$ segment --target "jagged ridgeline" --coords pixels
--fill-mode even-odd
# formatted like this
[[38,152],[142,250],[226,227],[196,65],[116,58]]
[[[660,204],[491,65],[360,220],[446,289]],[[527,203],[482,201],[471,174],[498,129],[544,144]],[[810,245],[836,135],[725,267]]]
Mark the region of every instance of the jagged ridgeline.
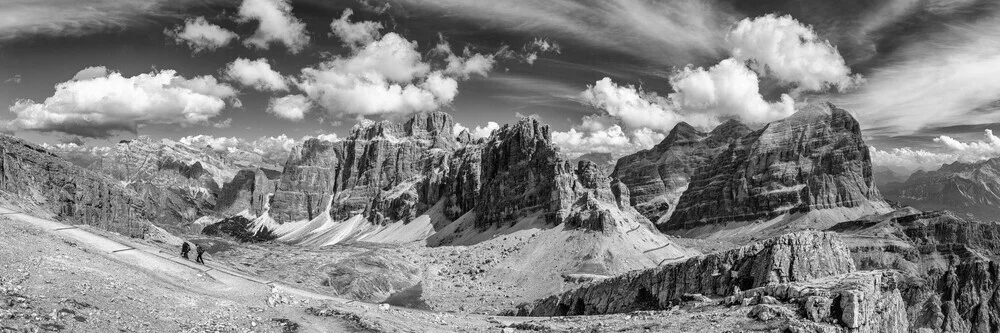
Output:
[[154,230],[150,222],[155,216],[140,195],[112,178],[77,166],[37,146],[8,135],[0,134],[0,171],[3,175],[0,179],[0,194],[8,205],[36,214],[51,214],[60,219],[76,224],[87,224],[134,237],[144,237]]
[[918,170],[902,183],[891,183],[883,187],[886,197],[903,205],[910,205],[921,209],[934,210],[947,209],[969,218],[985,221],[1000,222],[1000,158],[994,158],[982,161],[967,163],[959,162],[943,165],[940,169],[933,171]]
[[614,174],[633,191],[633,203],[640,211],[658,223],[659,228],[668,233],[695,237],[738,233],[741,228],[750,227],[760,235],[774,235],[800,228],[825,228],[835,223],[891,210],[875,186],[868,149],[862,138],[859,123],[846,111],[827,103],[802,106],[793,116],[768,124],[755,132],[733,121],[722,124],[710,133],[701,133],[685,124],[678,125],[663,142],[651,149],[620,159]]
[[227,214],[245,214],[258,220],[258,228],[277,231],[277,236],[296,235],[278,239],[294,243],[303,240],[298,239],[332,221],[362,220],[371,225],[356,235],[359,240],[385,226],[400,223],[407,224],[423,216],[429,216],[427,229],[419,230],[422,234],[400,236],[410,240],[428,236],[453,221],[467,219],[476,230],[507,227],[535,214],[552,225],[567,223],[569,227],[611,232],[617,220],[638,218],[630,204],[628,189],[604,175],[595,163],[588,161],[573,163],[560,154],[557,146],[552,143],[549,128],[533,118],[525,118],[496,130],[490,137],[473,140],[468,132],[453,134],[454,121],[446,112],[419,113],[403,123],[368,122],[355,126],[345,140],[335,142],[308,140],[291,152],[282,172],[259,169],[241,171],[234,180],[223,187],[217,211]]

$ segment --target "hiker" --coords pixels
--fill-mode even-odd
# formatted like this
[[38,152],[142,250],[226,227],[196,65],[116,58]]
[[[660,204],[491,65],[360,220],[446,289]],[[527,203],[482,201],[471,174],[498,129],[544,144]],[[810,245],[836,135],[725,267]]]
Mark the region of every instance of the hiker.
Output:
[[189,259],[188,254],[190,251],[190,247],[189,243],[185,241],[186,242],[183,242],[181,249],[181,256],[186,259]]
[[203,258],[202,257],[205,250],[203,246],[199,244],[196,244],[197,257],[196,262],[199,263],[204,264]]

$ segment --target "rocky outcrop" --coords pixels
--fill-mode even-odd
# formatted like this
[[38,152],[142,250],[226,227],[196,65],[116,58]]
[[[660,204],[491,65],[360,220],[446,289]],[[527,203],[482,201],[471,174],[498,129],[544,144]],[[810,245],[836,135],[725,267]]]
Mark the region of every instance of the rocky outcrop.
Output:
[[252,215],[258,216],[268,207],[271,196],[276,190],[280,180],[281,172],[262,168],[240,170],[230,182],[225,184],[219,192],[215,211],[225,216],[230,216],[246,211]]
[[886,197],[891,200],[925,210],[950,210],[964,216],[970,216],[979,220],[1000,221],[1000,157],[972,163],[957,162],[950,164],[943,165],[939,170],[927,172],[921,170],[914,173],[904,182],[900,184],[893,184],[892,190],[886,192]]
[[0,188],[3,192],[6,201],[18,204],[36,205],[45,208],[61,219],[70,223],[91,225],[133,237],[141,237],[150,232],[151,227],[148,221],[153,218],[150,207],[144,206],[144,200],[131,190],[111,178],[79,167],[39,147],[7,135],[0,135]]
[[619,159],[611,176],[619,180],[628,187],[632,195],[632,204],[639,212],[652,221],[656,222],[669,216],[688,184],[692,175],[737,139],[749,133],[751,129],[733,119],[718,126],[711,133],[704,133],[683,122],[675,126],[664,140],[652,148]]
[[762,299],[795,304],[805,319],[818,323],[832,323],[847,332],[868,333],[902,333],[909,332],[909,323],[906,313],[906,305],[897,286],[897,274],[892,271],[881,270],[849,273],[809,281],[774,284],[763,287],[740,291],[724,299],[723,303],[729,305],[747,304]]
[[[272,199],[269,214],[279,223],[312,219],[327,213],[335,220],[345,220],[358,214],[375,224],[412,220],[440,201],[444,202],[444,215],[453,220],[471,211],[475,214],[475,227],[480,230],[508,226],[529,215],[540,214],[553,225],[571,222],[570,226],[596,230],[610,230],[617,219],[631,218],[632,208],[614,203],[629,194],[621,189],[612,190],[610,180],[596,163],[580,160],[575,166],[559,153],[558,147],[551,142],[549,128],[533,118],[523,118],[518,123],[497,129],[489,138],[462,144],[451,134],[452,120],[445,112],[418,114],[405,123],[373,122],[356,126],[348,138],[340,142],[308,141],[293,150]],[[599,208],[608,203],[611,208]]]
[[892,269],[900,271],[904,278],[899,281],[907,307],[908,319],[913,330],[923,329],[933,332],[968,332],[993,331],[997,324],[1000,312],[995,299],[1000,292],[996,283],[1000,268],[992,259],[999,255],[1000,224],[968,220],[946,211],[922,212],[909,207],[883,216],[839,224],[829,229],[842,233],[850,248],[855,261],[861,269]]
[[858,122],[846,111],[829,104],[803,106],[798,112],[786,119],[768,124],[763,128],[740,138],[695,173],[687,189],[677,203],[677,208],[666,223],[660,225],[662,230],[671,231],[732,222],[765,220],[783,215],[835,208],[850,208],[860,214],[883,212],[888,209],[874,184],[868,147],[864,143]]
[[314,218],[320,214],[328,213],[336,219],[345,219],[361,213],[375,223],[411,219],[434,204],[444,195],[441,174],[447,173],[451,154],[459,145],[451,131],[454,125],[451,116],[441,111],[417,115],[401,125],[390,122],[369,122],[355,126],[347,139],[337,142],[310,140],[293,150],[287,162],[272,203],[271,216],[280,223]]
[[994,261],[976,260],[951,266],[942,274],[931,282],[937,287],[933,294],[921,303],[915,303],[913,307],[918,311],[915,316],[915,328],[930,329],[935,332],[995,332],[1000,325],[1000,304],[998,300],[1000,293],[1000,264]]
[[[475,206],[477,220],[476,227],[480,229],[502,226],[506,223],[514,223],[520,218],[536,212],[542,212],[550,223],[559,224],[569,220],[573,214],[573,206],[582,197],[584,202],[590,199],[611,202],[612,198],[608,180],[594,162],[580,161],[577,168],[558,153],[558,149],[551,141],[549,127],[540,123],[536,118],[522,118],[516,125],[507,125],[495,131],[483,147],[481,166],[481,188],[476,202],[489,203]],[[582,218],[588,220],[593,217]]]
[[584,315],[618,313],[640,310],[664,309],[678,302],[684,294],[696,294],[722,296],[731,296],[735,290],[744,290],[788,282],[805,281],[852,272],[856,269],[846,247],[833,233],[809,232],[800,232],[763,241],[729,251],[692,258],[686,261],[640,271],[634,271],[521,306],[518,311],[518,315],[544,316]]

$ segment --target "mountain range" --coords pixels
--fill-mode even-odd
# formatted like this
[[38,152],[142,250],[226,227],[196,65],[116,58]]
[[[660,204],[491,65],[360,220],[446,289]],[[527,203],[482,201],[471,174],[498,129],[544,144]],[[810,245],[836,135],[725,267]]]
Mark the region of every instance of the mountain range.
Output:
[[[311,274],[326,275],[321,285],[365,301],[388,302],[420,290],[422,308],[463,312],[471,299],[496,305],[497,313],[526,316],[598,315],[699,305],[709,312],[716,306],[734,306],[776,329],[795,331],[902,332],[924,330],[948,332],[987,330],[998,325],[996,270],[997,226],[988,220],[1000,211],[1000,159],[946,165],[934,172],[918,172],[883,193],[859,124],[848,111],[826,103],[800,106],[793,116],[754,129],[731,119],[707,133],[681,122],[656,146],[616,160],[597,154],[569,160],[552,140],[549,127],[533,116],[502,126],[486,138],[474,139],[468,131],[454,134],[455,122],[447,112],[421,112],[402,122],[363,121],[341,140],[306,139],[281,159],[240,148],[222,151],[166,140],[137,139],[104,149],[56,148],[54,152],[10,136],[0,136],[0,192],[6,205],[77,224],[86,224],[130,236],[173,241],[172,234],[225,240],[242,251],[258,251],[248,243],[265,244],[268,257],[357,248],[374,249]],[[759,318],[762,310],[785,319],[781,323]],[[400,259],[398,253],[413,253],[417,259]]]

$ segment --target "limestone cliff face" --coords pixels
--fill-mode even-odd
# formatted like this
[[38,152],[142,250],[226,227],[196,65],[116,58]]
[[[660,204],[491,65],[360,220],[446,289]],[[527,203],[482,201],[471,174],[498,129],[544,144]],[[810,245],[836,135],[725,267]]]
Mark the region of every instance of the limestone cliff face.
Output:
[[424,211],[448,193],[447,185],[458,186],[461,198],[455,197],[459,212],[470,203],[464,201],[468,191],[475,188],[475,182],[465,177],[464,182],[446,182],[453,165],[458,169],[453,174],[460,179],[469,174],[461,171],[463,164],[477,161],[474,150],[462,150],[461,157],[453,158],[452,153],[461,146],[451,131],[454,125],[451,116],[442,112],[418,114],[404,123],[398,124],[387,121],[366,123],[355,126],[347,139],[337,142],[310,140],[293,150],[286,164],[277,190],[274,194],[270,214],[279,223],[313,218],[327,212],[335,219],[345,219],[361,213],[375,223],[401,220],[408,221]]
[[79,167],[39,147],[7,135],[0,135],[0,188],[4,193],[8,202],[37,205],[47,209],[62,219],[72,223],[88,224],[134,237],[143,237],[150,229],[149,222],[153,217],[150,210],[136,193],[110,178]]
[[559,149],[551,140],[549,127],[532,118],[524,118],[514,125],[506,125],[498,130],[483,144],[480,165],[481,184],[475,208],[477,229],[505,226],[517,222],[520,218],[537,213],[543,214],[546,220],[555,225],[567,223],[569,227],[600,231],[608,231],[624,219],[643,219],[628,203],[629,192],[627,187],[616,186],[612,191],[612,182],[597,163],[587,160],[581,160],[574,164],[559,153]]
[[549,128],[531,117],[496,130],[489,138],[474,140],[467,134],[452,134],[453,120],[445,112],[419,114],[401,124],[384,121],[357,125],[345,140],[337,142],[310,140],[293,150],[275,185],[248,170],[242,172],[221,191],[219,208],[232,214],[247,208],[255,216],[263,213],[260,203],[270,197],[268,214],[277,223],[315,219],[327,213],[334,222],[360,215],[373,224],[382,225],[393,222],[409,222],[440,202],[445,218],[454,220],[468,213],[475,214],[474,227],[480,230],[511,225],[523,218],[537,214],[553,225],[568,223],[569,227],[601,231],[612,230],[614,226],[639,219],[648,224],[629,204],[629,189],[618,181],[612,189],[612,181],[597,163],[589,161],[569,162],[551,140]]
[[874,184],[868,147],[864,143],[858,122],[846,111],[829,104],[806,106],[790,117],[767,125],[763,128],[740,138],[695,173],[688,188],[678,201],[676,209],[667,223],[659,225],[664,230],[676,230],[731,222],[764,220],[788,213],[799,213],[832,208],[887,207]]
[[710,133],[703,133],[683,122],[675,126],[664,140],[652,148],[619,159],[611,176],[619,180],[627,186],[632,194],[632,205],[647,218],[655,222],[669,216],[682,194],[687,188],[691,176],[735,140],[751,132],[749,128],[732,119],[718,126]]
[[583,315],[617,313],[641,310],[665,309],[679,301],[684,294],[696,294],[725,296],[732,295],[734,289],[752,289],[774,284],[808,280],[852,272],[856,269],[846,246],[833,233],[801,232],[767,240],[729,251],[692,258],[686,261],[640,271],[631,272],[544,299],[522,307],[519,313],[523,315],[542,316]]
[[903,183],[894,185],[892,190],[885,193],[887,198],[903,204],[927,210],[947,209],[966,216],[971,216],[977,219],[989,221],[1000,221],[1000,157],[973,163],[965,163],[957,162],[942,166],[939,170],[927,172],[918,171],[912,175]]
[[513,223],[519,218],[534,212],[546,212],[546,218],[551,222],[560,222],[567,217],[569,207],[573,199],[561,190],[560,186],[573,187],[570,183],[574,177],[572,167],[560,156],[552,143],[548,126],[541,124],[537,119],[523,118],[517,124],[504,126],[495,132],[484,145],[481,160],[481,178],[482,185],[477,201],[488,204],[477,205],[475,209],[477,217],[476,227],[483,229],[508,222]]
[[254,215],[260,215],[269,204],[271,195],[276,192],[279,180],[282,172],[261,168],[240,170],[230,182],[225,184],[219,192],[215,211],[225,216],[234,215],[244,211]]

